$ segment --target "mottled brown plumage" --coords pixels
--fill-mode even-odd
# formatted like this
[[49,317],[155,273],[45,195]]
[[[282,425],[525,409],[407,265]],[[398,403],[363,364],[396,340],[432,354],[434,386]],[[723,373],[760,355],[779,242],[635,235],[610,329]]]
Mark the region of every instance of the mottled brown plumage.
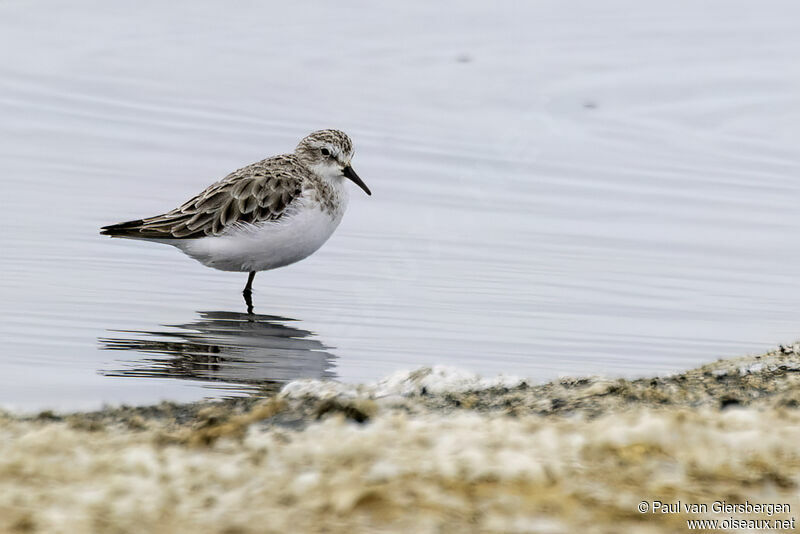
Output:
[[300,195],[304,188],[314,187],[314,178],[305,166],[300,163],[295,155],[283,155],[269,158],[239,169],[212,185],[179,207],[161,215],[104,227],[102,233],[108,235],[163,239],[181,239],[220,235],[233,225],[279,220],[285,213],[287,209]]
[[331,159],[342,161],[352,155],[352,143],[348,136],[337,130],[321,130],[303,139],[299,144],[294,154],[275,156],[249,165],[231,173],[182,205],[164,214],[103,227],[100,232],[104,235],[150,239],[186,239],[220,235],[233,226],[275,221],[283,217],[293,202],[297,201],[305,189],[314,189],[315,196],[325,208],[332,211],[335,201],[329,184],[321,180],[309,169],[309,165],[319,158],[320,147],[337,147],[337,151],[329,155]]

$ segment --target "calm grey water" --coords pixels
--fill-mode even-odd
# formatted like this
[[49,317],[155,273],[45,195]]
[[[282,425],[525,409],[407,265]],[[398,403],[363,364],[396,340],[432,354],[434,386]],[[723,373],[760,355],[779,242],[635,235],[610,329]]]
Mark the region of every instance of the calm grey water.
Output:
[[[378,6],[370,2],[141,2],[125,5],[96,0],[26,2],[9,0],[0,4],[0,163],[2,230],[0,234],[0,406],[22,410],[91,408],[106,403],[147,403],[243,393],[253,386],[303,377],[364,381],[421,365],[448,364],[490,375],[504,373],[544,380],[565,374],[631,375],[670,372],[719,357],[753,352],[800,337],[800,219],[800,5],[795,2],[529,2],[405,2]],[[355,189],[349,211],[333,239],[307,261],[256,277],[256,317],[247,317],[240,293],[246,276],[209,270],[166,246],[102,238],[98,226],[166,211],[237,167],[291,149],[304,134],[326,126],[346,130],[356,142],[355,168],[373,190],[372,198]]]

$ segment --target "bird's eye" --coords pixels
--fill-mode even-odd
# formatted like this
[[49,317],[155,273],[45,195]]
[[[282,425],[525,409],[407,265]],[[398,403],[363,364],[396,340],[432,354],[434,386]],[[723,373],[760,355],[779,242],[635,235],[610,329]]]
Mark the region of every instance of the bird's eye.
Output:
[[326,148],[321,148],[320,151],[323,156],[330,156],[331,154],[330,150]]

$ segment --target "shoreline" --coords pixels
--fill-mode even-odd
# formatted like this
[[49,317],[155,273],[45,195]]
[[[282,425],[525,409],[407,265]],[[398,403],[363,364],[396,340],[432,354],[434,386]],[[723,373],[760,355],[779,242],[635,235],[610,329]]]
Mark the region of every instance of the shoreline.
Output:
[[166,401],[157,404],[136,406],[111,406],[95,410],[62,413],[46,410],[33,414],[16,414],[0,410],[0,414],[23,421],[49,420],[54,422],[65,421],[77,425],[130,424],[136,430],[138,420],[162,420],[178,426],[191,425],[214,411],[216,417],[243,414],[270,399],[293,400],[281,410],[281,416],[260,423],[280,425],[290,420],[298,424],[312,421],[330,411],[338,411],[360,423],[370,418],[367,413],[349,416],[344,407],[376,402],[388,409],[404,409],[410,412],[470,410],[481,413],[496,412],[511,415],[567,416],[578,415],[593,417],[631,407],[703,407],[723,409],[738,406],[759,406],[770,403],[792,408],[800,406],[800,343],[793,343],[762,354],[722,359],[678,373],[640,378],[609,378],[601,376],[565,377],[540,384],[532,384],[526,379],[511,377],[484,378],[476,374],[449,367],[435,366],[397,373],[372,384],[349,384],[323,380],[296,380],[278,389],[273,385],[248,396],[204,400],[185,403]]
[[[192,532],[363,532],[407,530],[418,532],[671,532],[687,530],[687,519],[790,521],[800,509],[800,409],[800,344],[762,354],[721,360],[674,375],[635,379],[565,378],[537,386],[511,378],[488,379],[439,366],[393,375],[372,385],[355,385],[299,380],[264,398],[242,398],[181,404],[112,408],[84,413],[17,416],[0,412],[0,532]],[[715,513],[710,506],[717,501],[789,505],[779,513]],[[703,506],[668,511],[676,503]],[[636,509],[643,501],[648,504],[647,514]]]

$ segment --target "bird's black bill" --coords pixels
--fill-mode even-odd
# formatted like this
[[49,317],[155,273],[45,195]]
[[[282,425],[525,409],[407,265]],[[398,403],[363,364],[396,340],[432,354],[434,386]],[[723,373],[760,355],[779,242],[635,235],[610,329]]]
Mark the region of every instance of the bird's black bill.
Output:
[[360,178],[352,168],[349,164],[348,166],[344,167],[343,172],[344,176],[351,180],[367,193],[367,194],[371,196],[371,192],[364,182]]

